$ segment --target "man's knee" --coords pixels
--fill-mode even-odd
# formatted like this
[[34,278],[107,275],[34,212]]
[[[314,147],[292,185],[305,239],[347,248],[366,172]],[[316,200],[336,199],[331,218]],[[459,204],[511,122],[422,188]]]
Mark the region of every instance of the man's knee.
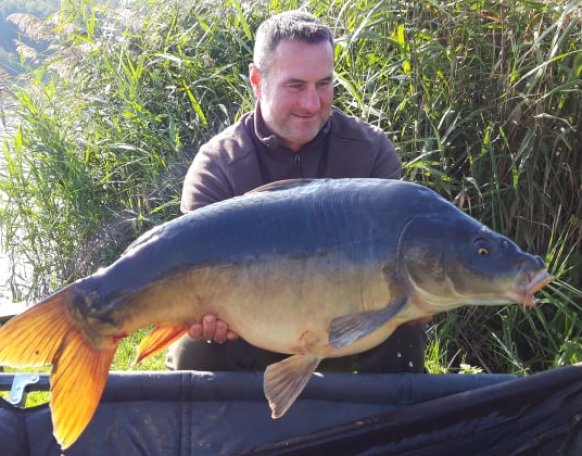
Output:
[[173,370],[202,370],[213,371],[228,370],[225,364],[226,358],[221,352],[221,345],[199,340],[195,340],[187,336],[185,336],[172,345],[169,349],[166,361],[166,368]]
[[226,342],[221,344],[192,339],[185,336],[170,347],[166,361],[166,368],[174,370],[195,370],[218,371],[248,371],[264,369],[270,360],[265,351],[256,348],[241,339]]

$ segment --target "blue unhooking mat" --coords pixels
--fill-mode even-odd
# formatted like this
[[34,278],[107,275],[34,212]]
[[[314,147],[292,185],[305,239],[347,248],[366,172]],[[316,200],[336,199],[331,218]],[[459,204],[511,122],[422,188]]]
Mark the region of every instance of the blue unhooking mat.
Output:
[[[157,372],[153,373],[112,373],[96,415],[78,441],[65,452],[66,456],[137,455],[143,456],[252,454],[257,455],[434,455],[582,455],[582,364],[555,369],[523,378],[504,375],[347,374],[336,373],[314,376],[298,400],[283,418],[273,421],[262,391],[262,373]],[[0,454],[10,456],[59,456],[61,452],[52,435],[50,411],[46,405],[22,410],[2,401],[0,405]]]

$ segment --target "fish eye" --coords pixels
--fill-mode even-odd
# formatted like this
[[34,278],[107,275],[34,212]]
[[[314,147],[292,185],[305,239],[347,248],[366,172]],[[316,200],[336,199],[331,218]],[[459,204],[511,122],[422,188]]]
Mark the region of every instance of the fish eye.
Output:
[[476,251],[478,255],[483,256],[489,255],[490,251],[488,246],[488,242],[484,239],[480,239],[475,240],[474,246]]

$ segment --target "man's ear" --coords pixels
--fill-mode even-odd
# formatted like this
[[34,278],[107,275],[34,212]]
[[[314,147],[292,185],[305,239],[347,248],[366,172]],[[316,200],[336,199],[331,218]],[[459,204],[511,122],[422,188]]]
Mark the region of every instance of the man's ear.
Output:
[[254,93],[256,98],[260,98],[261,92],[261,84],[262,80],[260,72],[258,68],[252,63],[249,66],[249,79]]

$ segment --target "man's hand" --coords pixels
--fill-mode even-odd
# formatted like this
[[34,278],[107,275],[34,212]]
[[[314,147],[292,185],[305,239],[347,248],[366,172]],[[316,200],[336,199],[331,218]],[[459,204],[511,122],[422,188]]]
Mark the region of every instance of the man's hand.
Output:
[[201,339],[210,342],[222,343],[228,340],[234,340],[239,337],[235,332],[229,329],[226,322],[217,318],[214,314],[207,314],[202,319],[201,323],[196,323],[190,326],[188,333],[189,336],[194,339]]

